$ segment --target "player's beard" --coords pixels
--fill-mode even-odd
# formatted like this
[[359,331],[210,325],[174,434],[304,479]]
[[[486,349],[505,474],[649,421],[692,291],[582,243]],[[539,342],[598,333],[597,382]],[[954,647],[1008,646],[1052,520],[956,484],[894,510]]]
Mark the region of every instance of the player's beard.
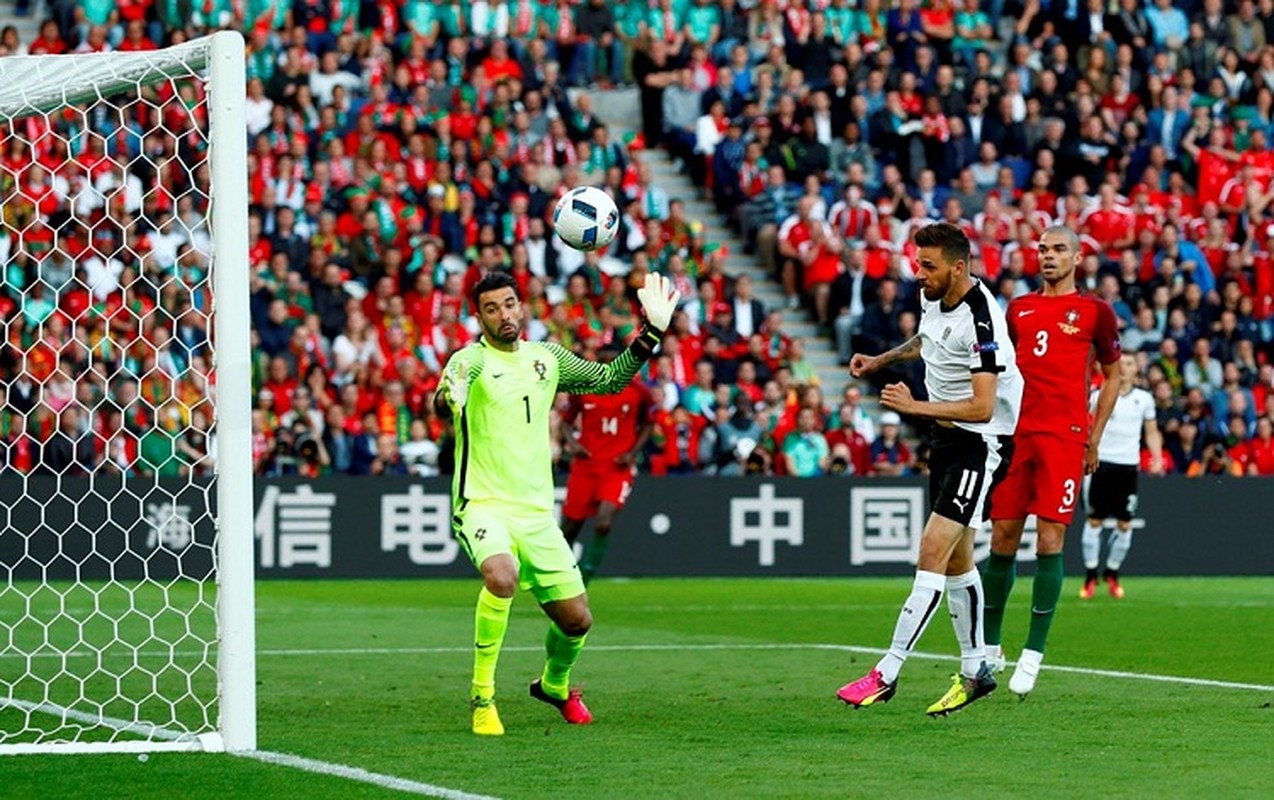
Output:
[[484,325],[485,335],[494,342],[506,346],[514,344],[520,338],[521,330],[521,321],[507,324],[501,323],[494,329]]
[[923,285],[922,291],[926,299],[932,302],[937,302],[943,299],[950,289],[951,283],[950,276],[943,285],[933,286],[927,283]]

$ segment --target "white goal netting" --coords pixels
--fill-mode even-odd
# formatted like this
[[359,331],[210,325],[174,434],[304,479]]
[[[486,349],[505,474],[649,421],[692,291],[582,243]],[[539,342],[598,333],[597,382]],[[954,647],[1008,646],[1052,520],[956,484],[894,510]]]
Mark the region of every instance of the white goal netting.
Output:
[[0,753],[67,749],[219,749],[226,673],[224,631],[244,606],[218,594],[224,548],[216,518],[218,484],[237,447],[225,448],[229,402],[219,402],[216,387],[237,387],[219,350],[228,306],[217,297],[224,233],[212,223],[226,196],[217,178],[243,149],[244,129],[222,130],[212,123],[228,118],[212,102],[230,98],[230,120],[242,106],[243,85],[210,84],[208,64],[214,56],[236,50],[242,76],[242,39],[231,33],[232,41],[205,39],[150,53],[9,58],[0,65],[0,377]]

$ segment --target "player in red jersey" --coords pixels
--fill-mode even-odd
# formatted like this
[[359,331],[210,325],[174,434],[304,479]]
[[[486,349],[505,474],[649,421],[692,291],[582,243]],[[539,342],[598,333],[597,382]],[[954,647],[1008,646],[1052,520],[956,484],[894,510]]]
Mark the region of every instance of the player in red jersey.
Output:
[[[568,542],[573,545],[587,519],[595,516],[592,538],[580,561],[581,575],[586,586],[599,568],[609,544],[609,535],[617,515],[630,495],[636,471],[635,463],[653,431],[650,391],[636,379],[620,393],[609,395],[573,395],[563,421],[566,446],[573,456],[562,512],[562,530]],[[609,361],[622,350],[608,346],[599,351],[599,360]],[[577,422],[579,433],[578,438],[573,435]]]
[[[1020,417],[1015,436],[1015,454],[1005,479],[993,489],[989,516],[993,523],[991,554],[983,569],[987,663],[1000,670],[1005,665],[1000,635],[1004,611],[1014,581],[1016,556],[1027,516],[1037,515],[1038,532],[1029,635],[1010,683],[1010,691],[1025,697],[1033,688],[1043,657],[1044,644],[1061,592],[1063,576],[1062,551],[1065,531],[1072,519],[1084,475],[1092,472],[1097,463],[1098,444],[1117,398],[1120,349],[1116,317],[1109,303],[1077,291],[1074,273],[1083,256],[1078,236],[1066,226],[1051,226],[1041,234],[1039,246],[1042,289],[1011,301],[1006,316],[1025,384]],[[1105,376],[1090,430],[1088,414],[1091,364],[1094,354]]]

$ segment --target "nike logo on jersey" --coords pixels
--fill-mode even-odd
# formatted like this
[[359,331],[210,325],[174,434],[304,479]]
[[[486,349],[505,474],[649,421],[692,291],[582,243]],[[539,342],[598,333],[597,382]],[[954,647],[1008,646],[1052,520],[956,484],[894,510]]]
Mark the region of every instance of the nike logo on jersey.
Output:
[[501,378],[505,373],[492,373],[492,378],[495,379]]
[[1027,316],[1032,314],[1036,311],[1033,309],[1025,309],[1027,310],[1022,310],[1018,313],[1019,318]]
[[591,410],[597,407],[595,403],[585,403],[583,407],[584,407],[585,410]]

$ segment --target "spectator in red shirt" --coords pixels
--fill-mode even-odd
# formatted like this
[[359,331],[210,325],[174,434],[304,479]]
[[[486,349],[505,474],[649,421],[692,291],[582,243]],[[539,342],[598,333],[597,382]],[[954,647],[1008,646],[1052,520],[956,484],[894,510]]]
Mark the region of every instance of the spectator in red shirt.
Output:
[[1274,476],[1274,422],[1268,417],[1262,417],[1257,421],[1256,436],[1243,446],[1244,451],[1237,460],[1242,463],[1246,474],[1252,476]]
[[1083,217],[1081,232],[1093,238],[1100,247],[1103,259],[1107,261],[1117,261],[1124,250],[1132,246],[1136,242],[1135,218],[1128,208],[1117,205],[1115,186],[1108,183],[1101,185],[1099,206]]
[[872,446],[855,427],[855,406],[849,403],[842,403],[838,410],[838,427],[825,433],[825,438],[834,458],[840,448],[845,448],[849,458],[849,473],[859,476],[868,476],[872,474]]

